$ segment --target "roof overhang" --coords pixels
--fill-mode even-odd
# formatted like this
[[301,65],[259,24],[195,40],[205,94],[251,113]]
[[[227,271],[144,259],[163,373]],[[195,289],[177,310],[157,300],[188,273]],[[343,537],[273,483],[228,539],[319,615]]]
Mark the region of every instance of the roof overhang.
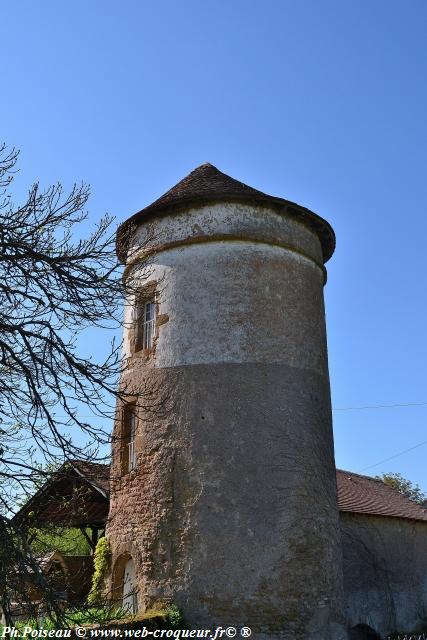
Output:
[[[75,527],[101,527],[105,526],[109,508],[109,495],[102,482],[96,480],[96,473],[85,473],[78,463],[70,462],[61,466],[23,506],[12,518],[12,523],[24,528],[52,526]],[[106,465],[97,465],[103,468],[102,479],[105,479]]]

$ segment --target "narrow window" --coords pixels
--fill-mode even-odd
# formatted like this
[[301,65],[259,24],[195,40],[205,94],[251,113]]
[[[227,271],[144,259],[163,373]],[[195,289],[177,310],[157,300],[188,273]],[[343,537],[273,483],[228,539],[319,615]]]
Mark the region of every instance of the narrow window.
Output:
[[123,415],[122,448],[122,473],[128,473],[137,467],[136,445],[135,447],[136,439],[136,409],[135,405],[128,405],[124,408]]
[[134,347],[135,351],[146,350],[153,349],[156,332],[156,298],[151,286],[150,288],[151,292],[148,296],[143,293],[136,306],[135,346]]
[[136,451],[135,447],[136,433],[136,421],[135,408],[134,406],[130,416],[130,434],[128,446],[128,459],[129,463],[128,467],[128,471],[131,471],[136,468]]
[[142,312],[142,341],[143,349],[148,349],[152,348],[154,339],[155,331],[155,300],[151,298],[151,300],[144,302]]

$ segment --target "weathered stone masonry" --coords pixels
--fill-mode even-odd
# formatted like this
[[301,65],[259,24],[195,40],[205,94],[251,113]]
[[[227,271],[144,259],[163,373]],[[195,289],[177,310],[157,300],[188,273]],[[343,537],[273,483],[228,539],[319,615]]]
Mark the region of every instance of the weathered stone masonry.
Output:
[[[138,400],[137,469],[123,475],[120,460],[120,419],[116,426],[113,454],[111,505],[108,532],[113,551],[113,565],[128,553],[135,561],[140,609],[159,601],[174,600],[193,625],[250,625],[259,638],[281,637],[290,640],[335,640],[346,638],[343,622],[342,575],[323,297],[325,253],[333,251],[333,234],[326,222],[302,208],[259,193],[225,176],[207,164],[192,173],[160,211],[149,207],[136,218],[124,249],[123,232],[119,231],[119,251],[128,257],[127,276],[144,286],[156,281],[158,316],[168,320],[159,323],[152,351],[132,353],[133,300],[128,300],[125,322],[125,356],[129,363],[122,382],[129,385]],[[149,266],[141,259],[150,252]]]

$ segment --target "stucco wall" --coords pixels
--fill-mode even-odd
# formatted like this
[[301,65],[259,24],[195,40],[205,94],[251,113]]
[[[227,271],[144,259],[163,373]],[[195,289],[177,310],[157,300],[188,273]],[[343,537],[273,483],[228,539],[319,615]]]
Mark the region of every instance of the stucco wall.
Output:
[[384,636],[393,632],[408,632],[427,628],[427,523],[395,518],[346,513],[340,513],[342,533],[344,584],[349,622],[353,626],[359,623],[367,624]]
[[[132,354],[130,350],[132,325],[131,300],[126,314],[125,331],[127,368],[122,380],[139,399],[138,469],[120,478],[118,442],[113,451],[113,485],[108,533],[113,547],[113,562],[126,551],[135,559],[141,602],[148,606],[160,598],[176,601],[192,625],[250,625],[258,638],[283,638],[287,640],[344,640],[340,546],[323,298],[324,273],[319,239],[311,230],[264,207],[222,204],[163,218],[137,230],[127,274],[139,283],[157,282],[159,315],[163,318],[152,354]],[[149,269],[138,260],[135,248],[144,243],[144,232],[158,250],[151,256]]]

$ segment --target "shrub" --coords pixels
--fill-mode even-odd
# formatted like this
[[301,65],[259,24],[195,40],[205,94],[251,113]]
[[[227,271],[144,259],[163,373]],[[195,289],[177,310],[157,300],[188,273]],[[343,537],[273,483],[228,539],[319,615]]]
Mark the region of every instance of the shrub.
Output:
[[97,544],[94,555],[94,572],[92,578],[92,585],[91,590],[88,596],[88,604],[94,604],[100,602],[102,598],[102,593],[105,575],[108,569],[111,557],[111,551],[110,544],[107,538],[101,537]]
[[167,618],[172,627],[178,628],[182,628],[184,623],[183,619],[183,615],[180,609],[174,603],[168,606],[166,613],[167,613]]

